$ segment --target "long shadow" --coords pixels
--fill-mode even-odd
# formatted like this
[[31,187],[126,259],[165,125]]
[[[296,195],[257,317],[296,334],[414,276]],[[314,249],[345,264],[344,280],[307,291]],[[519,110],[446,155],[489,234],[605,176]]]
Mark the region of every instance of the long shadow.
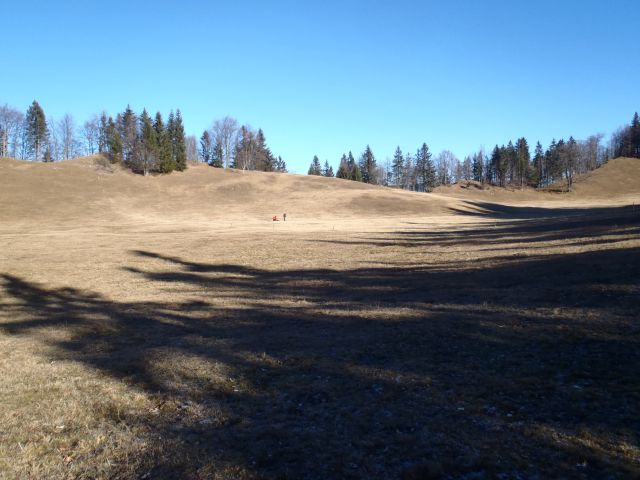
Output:
[[401,230],[378,236],[368,236],[356,239],[344,240],[314,240],[320,243],[330,243],[340,245],[351,245],[387,247],[421,248],[429,246],[470,245],[503,245],[510,242],[515,242],[531,244],[560,241],[564,242],[574,240],[586,245],[600,242],[599,238],[618,234],[632,237],[640,235],[640,207],[629,206],[605,208],[571,209],[553,209],[530,207],[513,207],[489,204],[477,204],[481,211],[473,212],[461,209],[456,213],[495,220],[495,223],[487,222],[473,224],[460,228],[439,230],[425,226],[419,229]]
[[[168,410],[157,416],[131,415],[117,420],[144,427],[160,446],[137,459],[127,472],[158,478],[215,477],[208,468],[238,472],[237,477],[278,478],[450,478],[600,477],[623,478],[639,473],[638,459],[623,454],[623,445],[638,445],[640,426],[640,330],[636,319],[640,308],[640,249],[629,248],[568,255],[543,256],[509,261],[482,268],[429,268],[407,267],[367,268],[342,271],[328,269],[275,271],[241,266],[199,263],[148,251],[132,252],[138,258],[163,259],[169,266],[161,271],[126,268],[150,282],[169,283],[177,299],[192,287],[208,293],[192,301],[123,302],[78,289],[48,289],[11,275],[2,275],[3,311],[0,327],[7,334],[39,336],[62,358],[79,362],[142,389],[158,399],[158,405],[188,405],[180,416]],[[221,379],[205,368],[179,369],[172,361],[185,357],[221,367]],[[67,340],[47,337],[43,327],[69,332]],[[601,440],[587,445],[580,435]]]
[[505,218],[521,219],[530,218],[538,220],[545,219],[575,217],[595,217],[599,216],[612,217],[627,213],[640,213],[640,206],[634,205],[626,205],[615,207],[540,207],[509,205],[497,203],[474,201],[465,201],[461,203],[465,208],[449,208],[453,212],[465,216],[494,218],[498,219]]

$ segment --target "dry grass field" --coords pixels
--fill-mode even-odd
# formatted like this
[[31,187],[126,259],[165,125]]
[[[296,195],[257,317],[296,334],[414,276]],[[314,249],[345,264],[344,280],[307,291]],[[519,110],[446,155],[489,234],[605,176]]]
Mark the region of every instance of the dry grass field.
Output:
[[[640,160],[617,159],[579,181],[572,193],[449,187],[432,194],[404,192],[338,180],[291,175],[225,171],[199,166],[163,177],[139,177],[91,157],[58,164],[34,164],[0,158],[0,479],[116,479],[391,478],[418,479],[639,478],[640,472],[640,235]],[[271,222],[271,215],[288,213],[287,222]]]

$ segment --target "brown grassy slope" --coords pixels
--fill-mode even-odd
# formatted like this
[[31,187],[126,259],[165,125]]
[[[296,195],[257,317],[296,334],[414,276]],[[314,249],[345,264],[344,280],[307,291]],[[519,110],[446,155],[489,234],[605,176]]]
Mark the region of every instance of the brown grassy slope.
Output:
[[462,182],[447,186],[438,187],[434,192],[441,195],[467,199],[495,202],[522,202],[555,200],[584,201],[594,199],[610,199],[615,198],[623,202],[631,203],[636,199],[640,198],[640,159],[628,158],[618,158],[611,161],[594,171],[576,178],[571,192],[565,193],[539,191],[529,187],[522,189],[515,187],[499,187],[486,185],[482,186],[477,182]]
[[100,157],[86,157],[62,163],[46,164],[4,159],[0,160],[0,222],[15,223],[29,217],[31,221],[78,226],[78,221],[82,219],[90,224],[104,221],[120,223],[170,221],[174,219],[199,221],[212,218],[260,220],[269,221],[272,215],[287,212],[291,217],[364,216],[389,215],[434,215],[447,211],[448,199],[333,179],[298,175],[214,169],[204,165],[192,166],[185,172],[162,176],[141,177],[118,167],[102,167]]
[[640,159],[632,158],[618,158],[609,162],[598,169],[585,175],[580,177],[575,181],[572,194],[577,197],[590,198],[630,197],[640,195]]
[[527,204],[550,201],[563,202],[568,206],[599,204],[606,198],[608,203],[637,203],[640,199],[640,188],[634,179],[640,178],[640,160],[620,158],[577,180],[571,194],[544,193],[529,189],[522,190],[491,187],[483,190],[473,185],[439,187],[435,193],[427,195],[335,179],[299,175],[214,169],[204,165],[193,166],[184,172],[161,176],[142,177],[119,167],[110,165],[97,155],[60,163],[46,164],[0,158],[0,222],[4,227],[36,224],[42,227],[77,229],[99,225],[114,229],[130,226],[156,228],[177,223],[200,226],[219,221],[242,223],[269,222],[272,216],[287,212],[291,219],[311,221],[330,218],[346,221],[388,216],[423,217],[476,210],[470,202]]

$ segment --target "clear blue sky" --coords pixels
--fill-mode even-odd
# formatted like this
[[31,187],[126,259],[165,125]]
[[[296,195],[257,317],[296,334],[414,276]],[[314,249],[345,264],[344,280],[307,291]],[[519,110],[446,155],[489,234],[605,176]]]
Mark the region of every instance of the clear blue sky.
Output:
[[59,117],[69,111],[79,124],[103,108],[113,115],[130,103],[134,109],[166,112],[173,108],[181,108],[188,133],[199,135],[214,119],[230,114],[243,123],[263,128],[273,153],[282,155],[292,171],[305,172],[314,154],[336,166],[341,153],[351,149],[357,156],[369,143],[380,161],[391,156],[396,145],[413,152],[425,141],[435,153],[448,148],[461,158],[484,144],[487,149],[520,136],[547,144],[554,137],[583,137],[598,132],[608,134],[640,109],[640,6],[636,0],[582,1],[348,1],[178,1],[40,2],[3,0],[1,101],[23,110],[36,98],[50,116]]

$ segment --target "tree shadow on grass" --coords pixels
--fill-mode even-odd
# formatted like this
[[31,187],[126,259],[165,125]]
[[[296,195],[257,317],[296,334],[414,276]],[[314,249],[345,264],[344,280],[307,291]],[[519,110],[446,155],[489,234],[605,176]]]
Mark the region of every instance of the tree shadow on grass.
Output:
[[[150,474],[151,478],[201,477],[320,478],[495,478],[522,478],[527,475],[576,477],[609,475],[622,478],[640,473],[638,460],[623,445],[638,445],[640,426],[640,330],[636,319],[640,306],[640,249],[630,248],[512,260],[485,269],[393,267],[339,271],[330,269],[274,271],[241,266],[197,263],[148,251],[131,252],[137,257],[167,262],[162,271],[126,268],[148,282],[170,284],[171,290],[160,301],[137,302],[115,301],[81,289],[48,289],[8,274],[1,277],[4,300],[0,328],[7,334],[36,336],[49,344],[58,358],[80,362],[144,391],[158,400],[160,415],[123,415],[117,420],[145,430],[156,446],[113,477]],[[42,333],[47,327],[70,334],[63,340]]]
[[626,205],[614,207],[536,207],[524,205],[509,205],[497,203],[474,201],[462,201],[463,208],[459,208],[453,207],[449,209],[453,212],[465,216],[502,219],[506,218],[515,219],[532,219],[543,222],[549,219],[558,218],[562,218],[566,219],[571,217],[608,218],[633,214],[640,215],[640,208],[635,205]]
[[477,202],[466,202],[473,210],[452,208],[456,214],[486,219],[490,222],[470,224],[454,229],[444,229],[430,228],[427,224],[420,228],[401,230],[378,236],[371,236],[355,240],[316,240],[321,243],[330,243],[338,245],[354,245],[384,247],[420,248],[431,246],[500,246],[510,242],[526,243],[528,249],[533,244],[561,241],[565,242],[574,240],[576,244],[584,245],[608,242],[599,238],[616,234],[634,237],[640,236],[640,207],[629,206],[619,207],[573,209],[555,208],[519,207]]

